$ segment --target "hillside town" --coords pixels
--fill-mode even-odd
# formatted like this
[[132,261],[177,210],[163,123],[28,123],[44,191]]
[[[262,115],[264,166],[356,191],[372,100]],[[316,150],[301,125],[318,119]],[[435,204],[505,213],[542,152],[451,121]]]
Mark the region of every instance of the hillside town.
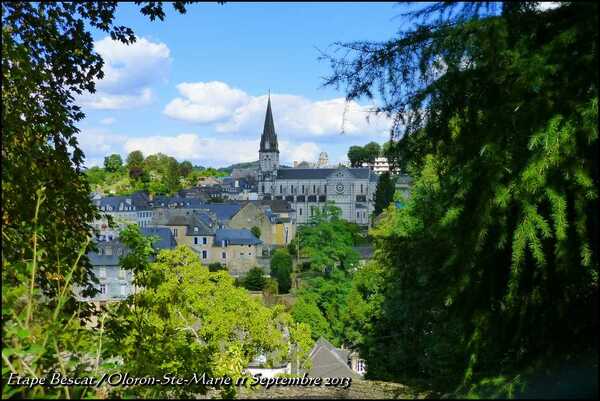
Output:
[[598,365],[600,245],[598,98],[598,2],[237,2],[40,2],[2,1],[2,399],[598,399]]
[[[328,204],[340,208],[341,218],[366,230],[373,224],[375,195],[380,173],[391,173],[385,158],[379,157],[375,163],[362,163],[362,167],[329,166],[326,152],[322,153],[317,163],[295,162],[293,167],[279,166],[278,140],[269,97],[267,104],[263,131],[261,137],[257,168],[233,169],[231,176],[199,178],[196,186],[181,189],[174,195],[151,194],[145,191],[139,191],[126,195],[107,195],[94,192],[90,197],[103,216],[93,222],[94,238],[97,250],[87,253],[96,278],[96,294],[89,296],[79,295],[80,301],[93,303],[97,307],[124,300],[136,292],[133,273],[122,268],[120,259],[130,251],[120,240],[118,233],[130,224],[137,225],[144,236],[152,238],[155,251],[185,246],[196,252],[201,263],[214,269],[224,269],[240,283],[252,269],[258,268],[266,278],[271,274],[271,258],[276,250],[288,247],[297,235],[298,227],[309,223],[318,210],[323,211]],[[350,377],[361,378],[366,371],[366,362],[353,350],[336,348],[326,339],[321,337],[312,351],[313,367],[310,373],[323,377],[344,373]],[[266,355],[259,355],[248,367],[250,372],[259,372],[270,377],[282,373],[298,373],[298,369],[289,361],[274,368],[265,369]],[[407,197],[410,191],[410,177],[396,173],[396,189]],[[354,247],[363,265],[372,256],[372,246],[368,244]],[[294,279],[294,287],[298,289],[299,281]]]

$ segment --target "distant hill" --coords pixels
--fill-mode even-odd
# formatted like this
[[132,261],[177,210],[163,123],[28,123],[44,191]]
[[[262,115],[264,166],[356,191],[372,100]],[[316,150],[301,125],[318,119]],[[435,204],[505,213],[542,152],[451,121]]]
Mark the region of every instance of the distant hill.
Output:
[[257,161],[249,162],[245,162],[233,164],[229,166],[217,169],[217,170],[221,172],[225,172],[229,174],[231,174],[232,170],[237,168],[239,169],[258,168],[259,164],[259,163],[258,159]]

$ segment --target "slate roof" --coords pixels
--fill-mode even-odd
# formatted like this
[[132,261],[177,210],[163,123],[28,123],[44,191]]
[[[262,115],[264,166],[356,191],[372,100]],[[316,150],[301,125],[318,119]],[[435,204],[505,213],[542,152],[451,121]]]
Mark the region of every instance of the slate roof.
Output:
[[[108,255],[104,253],[100,254],[96,252],[88,252],[87,255],[92,266],[118,266],[120,265],[119,261],[120,257],[128,253],[128,247],[119,240],[115,239],[116,240],[98,242],[96,247],[104,249],[108,247],[112,247],[112,254]],[[157,250],[167,249],[171,249],[175,248],[177,244],[171,232],[168,228],[152,227],[145,227],[140,229],[142,234],[145,236],[156,236],[160,238],[153,242],[153,248]],[[122,255],[117,252],[118,248],[123,250]]]
[[309,355],[312,361],[312,366],[309,372],[309,377],[345,377],[360,378],[349,366],[349,351],[336,348],[329,342],[322,337],[320,337],[315,344]]
[[250,201],[260,207],[264,207],[265,206],[272,210],[275,213],[288,213],[294,211],[290,202],[285,200],[259,200],[257,201]]
[[156,236],[160,238],[153,242],[153,247],[158,250],[165,249],[174,249],[177,245],[172,233],[171,230],[165,227],[144,227],[140,229],[144,236]]
[[262,241],[255,237],[253,233],[246,229],[218,229],[215,233],[215,238],[214,242],[215,246],[221,246],[222,241],[225,241],[226,244],[233,245],[257,245],[262,243]]
[[231,219],[241,209],[242,205],[238,203],[208,203],[201,206],[204,208],[215,214],[217,218],[221,221],[226,221]]
[[275,130],[271,107],[270,94],[269,96],[264,125],[263,132],[261,136],[260,148],[259,152],[275,152],[279,153],[278,146],[277,138]]
[[[298,180],[309,179],[325,179],[340,169],[338,168],[315,168],[311,169],[297,168],[291,169],[277,169],[277,179],[294,179]],[[372,179],[371,176],[376,176],[376,174],[371,174],[370,168],[342,168],[349,172],[354,178],[361,179]]]

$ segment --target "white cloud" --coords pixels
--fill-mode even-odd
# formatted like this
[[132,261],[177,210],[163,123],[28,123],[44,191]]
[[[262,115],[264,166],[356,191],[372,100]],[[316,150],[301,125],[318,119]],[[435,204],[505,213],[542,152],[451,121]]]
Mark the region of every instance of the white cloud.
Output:
[[[234,140],[217,138],[204,138],[194,133],[183,133],[175,136],[153,136],[141,138],[132,138],[125,140],[123,147],[126,154],[134,150],[141,150],[145,155],[154,154],[160,152],[174,157],[180,161],[187,160],[205,165],[223,165],[258,160],[259,139]],[[280,143],[281,157],[281,163],[290,164],[294,160],[305,160],[316,161],[320,150],[317,144],[309,142],[299,143],[285,141]]]
[[141,138],[130,138],[124,144],[124,149],[128,152],[135,150],[140,150],[146,155],[158,153],[160,152],[174,157],[180,161],[184,160],[188,160],[210,165],[235,163],[252,161],[257,159],[259,144],[259,140],[218,140],[214,138],[202,138],[198,135],[193,133],[183,133],[175,136],[153,136]]
[[103,92],[97,92],[93,94],[86,94],[81,96],[79,100],[82,105],[95,109],[108,110],[127,109],[141,107],[150,104],[154,98],[154,94],[150,88],[143,88],[143,89],[132,94],[111,94]]
[[[312,101],[301,96],[274,93],[271,97],[276,130],[284,136],[301,137],[321,137],[338,135],[342,132],[349,135],[370,135],[383,136],[388,135],[392,120],[382,115],[370,114],[371,106],[361,105],[354,101],[346,102],[344,98],[337,98],[321,101]],[[240,132],[257,136],[262,129],[267,100],[267,96],[251,96],[239,89],[233,88],[223,82],[214,81],[210,82],[184,83],[177,86],[183,98],[179,97],[172,100],[162,112],[172,118],[194,123],[214,123],[217,132],[226,133]],[[366,121],[368,115],[371,121]]]
[[96,159],[101,160],[106,156],[114,153],[123,154],[123,143],[127,140],[127,136],[110,133],[102,130],[92,128],[83,130],[78,135],[79,146],[83,151],[86,157],[86,165],[90,166],[90,162]]
[[227,117],[230,117],[235,109],[247,103],[250,99],[249,95],[238,89],[230,88],[227,84],[216,81],[211,82],[183,83],[176,86],[183,98],[175,98],[164,108],[164,113],[173,118],[186,121],[198,123],[208,123],[220,120]]
[[317,144],[312,142],[308,142],[297,144],[284,141],[279,143],[280,155],[280,163],[285,164],[292,165],[293,161],[305,161],[314,162],[318,160],[318,156],[321,150]]
[[151,86],[161,82],[166,82],[171,61],[169,49],[166,44],[153,42],[145,38],[138,38],[134,44],[126,45],[118,41],[113,41],[109,36],[94,43],[95,49],[102,57],[104,61],[103,71],[104,75],[103,79],[96,81],[96,92],[80,96],[79,101],[83,106],[95,109],[124,109],[144,106],[152,102],[154,98]]

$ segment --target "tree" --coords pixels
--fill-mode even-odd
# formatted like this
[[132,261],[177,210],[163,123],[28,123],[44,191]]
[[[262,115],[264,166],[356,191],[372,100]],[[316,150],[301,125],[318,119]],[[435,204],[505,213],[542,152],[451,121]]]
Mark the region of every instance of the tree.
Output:
[[388,205],[392,203],[394,199],[395,187],[395,182],[390,177],[390,172],[384,172],[379,176],[379,180],[377,184],[375,195],[375,202],[374,211],[375,215],[379,215]]
[[[207,268],[201,265],[197,254],[187,247],[179,247],[173,250],[163,250],[157,256],[155,262],[147,263],[149,241],[132,232],[125,241],[140,252],[132,252],[134,263],[126,263],[127,267],[136,268],[135,285],[142,289],[115,307],[105,325],[110,329],[104,358],[119,354],[124,360],[123,369],[133,376],[147,376],[162,377],[166,373],[181,377],[191,377],[195,373],[202,372],[211,377],[230,376],[234,383],[230,386],[222,386],[221,391],[230,398],[235,392],[235,380],[243,376],[248,363],[257,355],[264,353],[269,354],[273,364],[288,359],[292,352],[292,347],[300,347],[305,358],[308,329],[294,323],[281,307],[267,308],[258,300],[252,297],[243,289],[235,287],[233,278],[226,272],[209,272]],[[138,386],[126,387],[112,396],[173,397],[178,398],[206,392],[207,386],[200,384],[191,384],[187,386]],[[290,332],[289,344],[284,335],[286,331]]]
[[253,226],[250,231],[254,234],[255,237],[260,239],[261,233],[260,227],[256,226]]
[[122,159],[120,155],[118,154],[111,154],[110,156],[106,156],[104,159],[104,167],[107,172],[116,172],[120,170],[123,165]]
[[184,177],[188,177],[188,175],[192,172],[193,168],[191,162],[187,161],[183,161],[183,162],[179,164],[179,172],[180,176]]
[[470,385],[486,375],[517,371],[549,355],[594,352],[598,323],[589,318],[597,299],[598,255],[598,69],[598,5],[594,3],[561,3],[554,9],[541,11],[535,2],[503,3],[500,14],[493,3],[438,3],[415,14],[416,27],[385,43],[355,43],[343,45],[349,52],[345,59],[330,58],[334,70],[328,84],[345,84],[349,100],[371,95],[374,87],[386,101],[378,110],[394,117],[393,138],[410,174],[416,178],[411,198],[405,208],[395,211],[374,232],[378,250],[375,258],[382,268],[385,284],[382,314],[372,321],[372,329],[360,348],[367,357],[370,377],[403,380],[428,378],[437,383]]
[[180,185],[179,178],[180,177],[179,170],[179,166],[177,160],[171,157],[167,158],[166,174],[164,178],[164,182],[168,190],[171,194],[175,192],[180,189]]
[[341,210],[331,203],[327,203],[322,209],[318,208],[313,208],[313,215],[308,224],[300,227],[296,239],[298,239],[301,255],[310,257],[311,267],[321,272],[330,271],[335,268],[347,269],[356,264],[358,260],[358,255],[353,248],[356,232],[356,225],[351,224],[340,218]]
[[293,262],[292,257],[287,250],[288,249],[283,248],[275,250],[275,251],[271,259],[271,276],[277,280],[279,291],[281,293],[287,293],[291,287],[291,275],[293,267]]
[[367,158],[364,148],[360,146],[351,146],[348,151],[348,152],[347,156],[351,164],[351,167],[361,167],[363,162],[366,162]]
[[144,156],[142,152],[138,150],[133,150],[135,151],[130,152],[127,157],[126,160],[127,166],[129,169],[134,168],[142,168],[144,163]]
[[371,142],[364,146],[363,150],[365,157],[365,161],[371,164],[375,163],[375,159],[379,157],[381,153],[381,147],[378,143],[374,142]]
[[227,271],[227,267],[219,262],[213,262],[208,265],[208,268],[210,272],[215,272],[220,271],[222,270]]
[[259,267],[255,267],[250,269],[244,278],[243,283],[244,287],[248,290],[253,291],[261,291],[265,288],[266,280],[263,270]]
[[[12,366],[22,376],[43,376],[48,372],[66,369],[68,374],[84,371],[77,341],[89,341],[73,327],[81,328],[80,320],[90,316],[87,304],[77,302],[69,289],[72,284],[83,286],[85,296],[93,293],[93,277],[87,254],[95,246],[89,241],[91,222],[100,217],[90,198],[90,187],[83,168],[84,156],[77,142],[78,124],[85,116],[74,99],[85,92],[94,92],[96,81],[103,78],[102,59],[94,50],[93,38],[88,29],[95,28],[124,43],[136,41],[132,29],[114,24],[116,3],[20,2],[2,2],[2,262],[3,306],[11,305],[3,294],[21,294],[12,300],[20,304],[11,306],[13,311],[20,311],[24,300],[31,299],[30,310],[36,310],[36,327],[30,326],[21,316],[3,313],[3,361]],[[35,397],[80,395],[65,387],[46,388],[42,386],[19,388],[3,386],[3,396]],[[161,3],[140,3],[141,11],[152,19],[165,17]],[[15,342],[13,327],[24,325],[30,330],[18,332],[23,342]],[[67,365],[60,355],[63,351],[72,354]],[[184,2],[173,4],[178,11],[185,11]],[[49,340],[35,344],[41,337]]]

